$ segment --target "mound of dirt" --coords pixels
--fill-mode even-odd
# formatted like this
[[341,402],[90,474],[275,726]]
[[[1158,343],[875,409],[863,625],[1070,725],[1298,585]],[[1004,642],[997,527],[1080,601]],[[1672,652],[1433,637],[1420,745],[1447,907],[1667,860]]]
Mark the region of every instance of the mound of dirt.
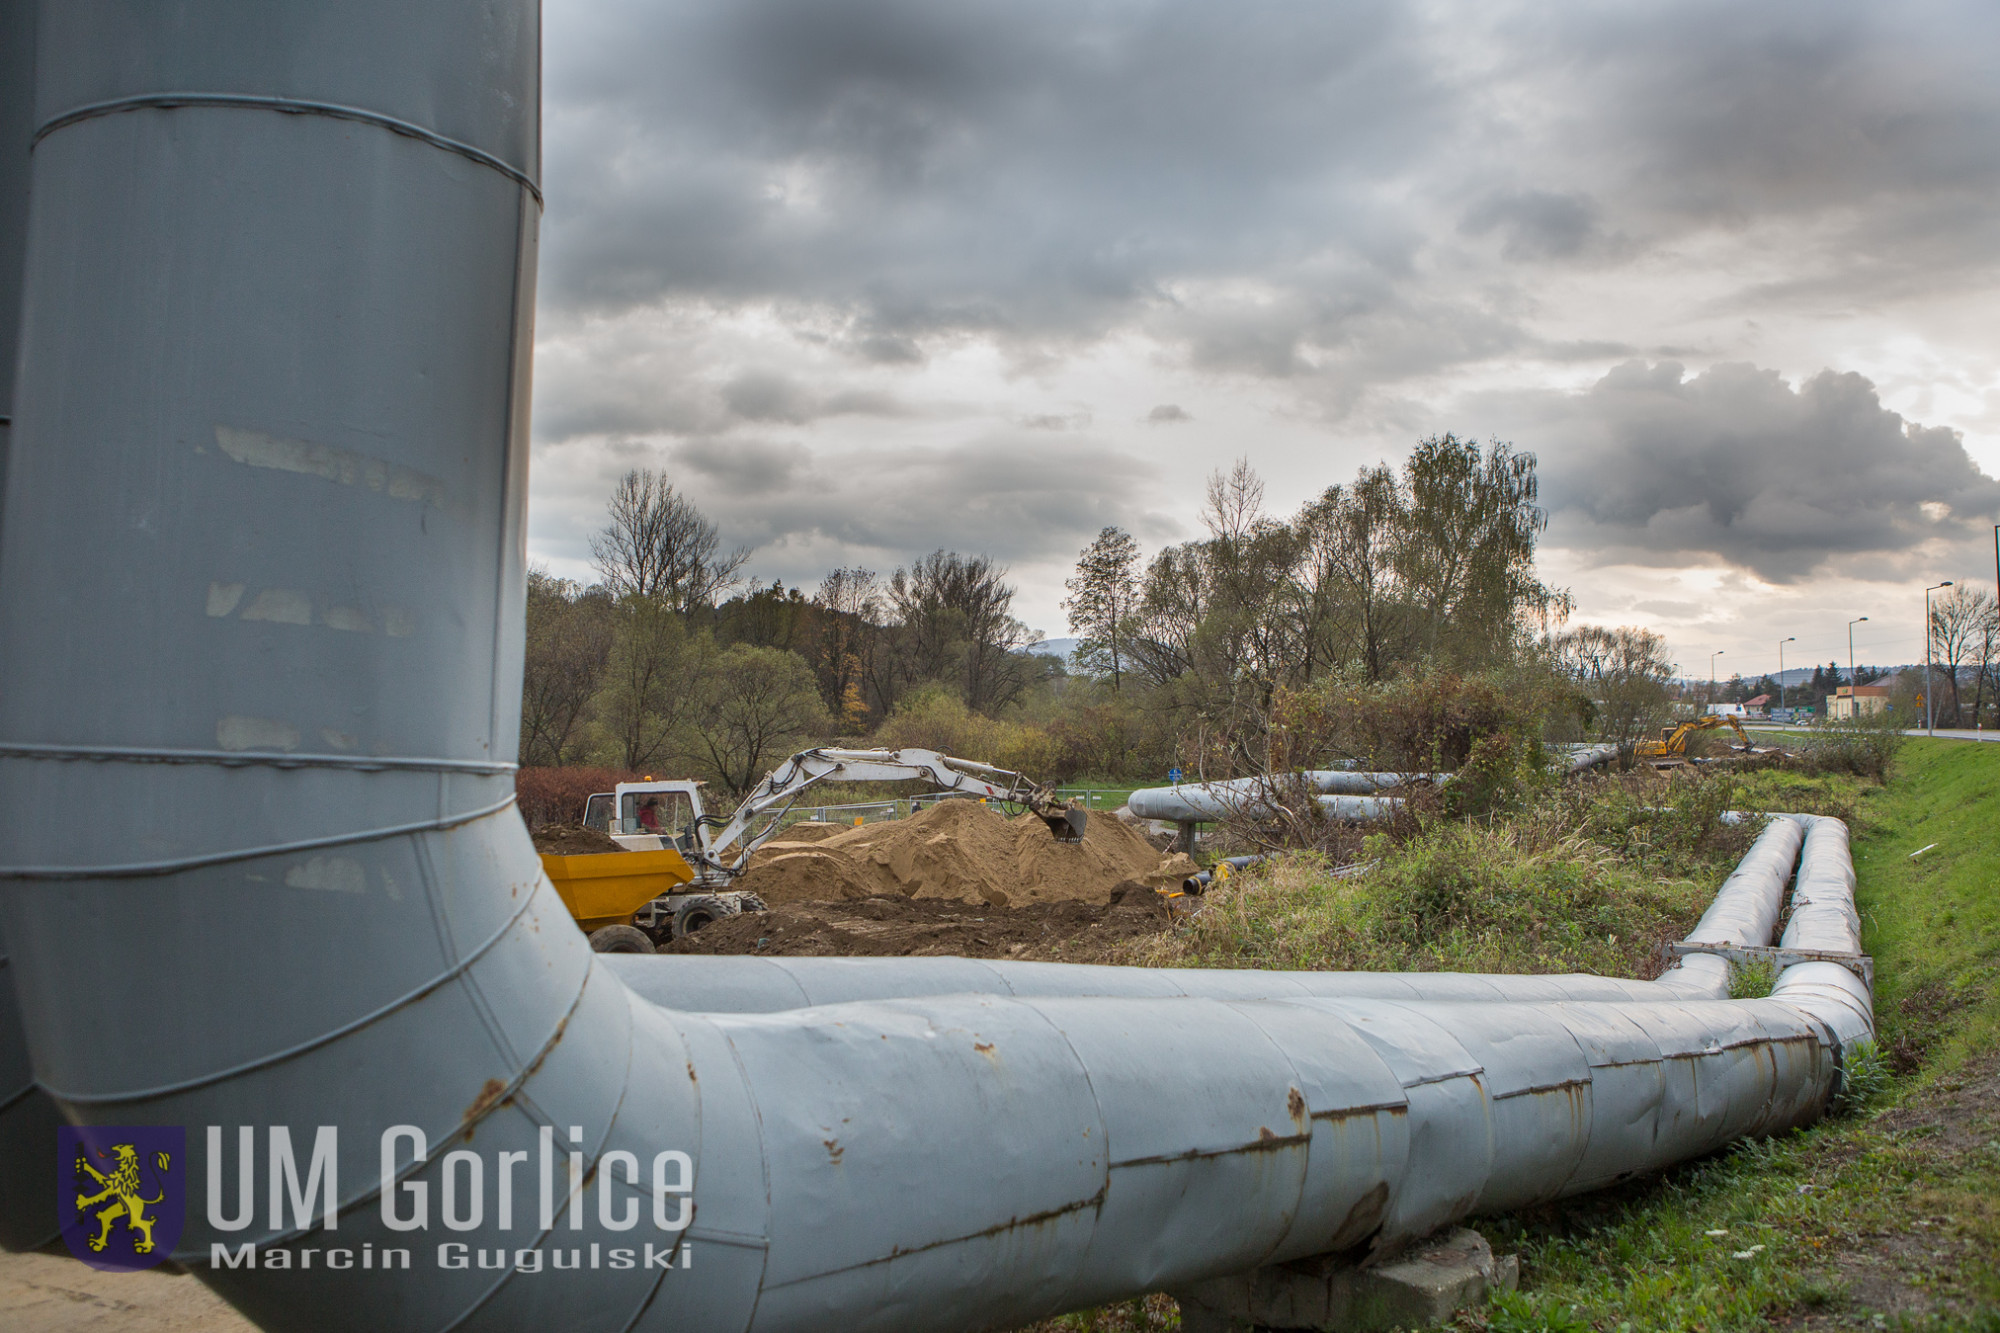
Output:
[[620,852],[626,850],[605,833],[577,825],[549,824],[531,832],[532,840],[537,852],[555,855],[578,855]]
[[766,843],[752,853],[748,865],[754,869],[784,856],[808,850],[829,838],[852,830],[854,826],[814,821],[805,821],[782,828],[772,841]]
[[1080,962],[1099,961],[1116,944],[1161,932],[1171,924],[1165,908],[1148,886],[1128,881],[1107,904],[1070,900],[1014,908],[897,896],[833,902],[803,902],[774,906],[768,911],[721,919],[661,950],[666,953],[819,957],[950,956]]
[[852,830],[854,825],[820,821],[802,821],[787,826],[780,831],[773,843],[815,843]]
[[1185,856],[1164,859],[1142,834],[1116,818],[1093,818],[1081,842],[1058,842],[1039,818],[1025,814],[1011,819],[973,801],[944,801],[905,819],[846,829],[803,846],[794,841],[769,843],[733,887],[756,894],[769,904],[885,897],[956,900],[1002,906],[1065,901],[1108,902],[1114,889],[1129,880],[1159,885],[1177,881],[1194,867]]

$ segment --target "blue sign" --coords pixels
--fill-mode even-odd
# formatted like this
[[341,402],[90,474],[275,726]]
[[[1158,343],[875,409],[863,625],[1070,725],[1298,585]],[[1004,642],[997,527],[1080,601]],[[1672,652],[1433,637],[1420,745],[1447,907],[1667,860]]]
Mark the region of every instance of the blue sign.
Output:
[[1170,784],[1179,784],[1182,780],[1183,774],[1181,768],[1175,767],[1170,769],[1167,776]]
[[181,1126],[61,1126],[58,1131],[58,1206],[62,1237],[73,1255],[93,1268],[108,1271],[130,1271],[153,1267],[170,1257],[183,1229],[186,1197],[185,1132]]

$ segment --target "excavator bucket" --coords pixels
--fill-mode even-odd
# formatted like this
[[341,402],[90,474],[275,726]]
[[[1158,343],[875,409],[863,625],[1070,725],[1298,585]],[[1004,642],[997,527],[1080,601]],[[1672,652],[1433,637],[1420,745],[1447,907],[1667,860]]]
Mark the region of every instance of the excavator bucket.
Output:
[[1089,813],[1082,808],[1071,807],[1054,811],[1042,811],[1038,812],[1058,841],[1080,841],[1084,835]]

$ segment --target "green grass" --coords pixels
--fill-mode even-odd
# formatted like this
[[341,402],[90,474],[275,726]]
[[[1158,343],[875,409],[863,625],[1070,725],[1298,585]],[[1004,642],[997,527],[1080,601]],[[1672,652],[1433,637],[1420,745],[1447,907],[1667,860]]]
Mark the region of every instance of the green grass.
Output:
[[[1887,787],[1859,795],[1855,853],[1865,944],[1876,959],[1879,1059],[1862,1061],[1879,1091],[1865,1104],[1811,1129],[1736,1149],[1625,1189],[1479,1225],[1493,1242],[1522,1256],[1523,1289],[1462,1322],[1510,1330],[1554,1328],[1574,1319],[1603,1331],[1696,1330],[1707,1333],[1787,1327],[2000,1329],[2000,1072],[1994,1061],[2000,1035],[2000,836],[2000,747],[1914,741],[1903,750]],[[1909,854],[1930,843],[1938,846],[1913,862]]]
[[1285,858],[1264,872],[1211,891],[1201,912],[1178,930],[1127,946],[1131,960],[1149,965],[1331,970],[1454,970],[1496,972],[1594,972],[1625,975],[1657,972],[1659,945],[1682,936],[1713,896],[1713,886],[1689,876],[1655,874],[1580,832],[1444,823],[1399,847],[1381,849],[1380,864],[1361,876],[1336,879],[1325,859],[1307,853]]
[[1285,856],[1208,893],[1198,913],[1173,932],[1127,944],[1114,960],[1161,966],[1361,970],[1447,970],[1518,973],[1591,972],[1603,975],[1652,976],[1660,969],[1660,945],[1684,936],[1713,898],[1716,885],[1754,839],[1761,825],[1727,826],[1717,818],[1727,808],[1807,808],[1845,814],[1862,788],[1854,777],[1793,780],[1783,773],[1759,772],[1746,779],[1690,772],[1665,783],[1647,775],[1552,788],[1526,809],[1495,819],[1432,819],[1413,831],[1374,835],[1340,859],[1372,863],[1364,875],[1339,877],[1330,859],[1304,853]]
[[1058,794],[1064,797],[1082,799],[1088,794],[1094,798],[1087,807],[1094,812],[1108,814],[1127,803],[1132,792],[1150,785],[1166,785],[1163,780],[1157,784],[1133,784],[1125,781],[1104,783],[1081,781],[1058,786]]
[[2000,745],[1913,739],[1891,787],[1869,806],[1870,830],[1855,846],[1859,907],[1863,915],[1865,944],[1877,958],[1878,1014],[1886,1044],[1905,1062],[1926,1054],[1942,1067],[1957,1063],[1972,1053],[2000,1050],[2000,868]]

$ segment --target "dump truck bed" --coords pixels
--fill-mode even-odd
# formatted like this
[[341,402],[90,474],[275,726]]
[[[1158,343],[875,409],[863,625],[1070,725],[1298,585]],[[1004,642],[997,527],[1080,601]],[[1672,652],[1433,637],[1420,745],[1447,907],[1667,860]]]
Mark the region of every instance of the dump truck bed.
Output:
[[635,913],[650,901],[695,880],[694,870],[678,851],[666,850],[572,855],[541,854],[543,868],[579,926],[587,932],[606,925],[631,923]]

